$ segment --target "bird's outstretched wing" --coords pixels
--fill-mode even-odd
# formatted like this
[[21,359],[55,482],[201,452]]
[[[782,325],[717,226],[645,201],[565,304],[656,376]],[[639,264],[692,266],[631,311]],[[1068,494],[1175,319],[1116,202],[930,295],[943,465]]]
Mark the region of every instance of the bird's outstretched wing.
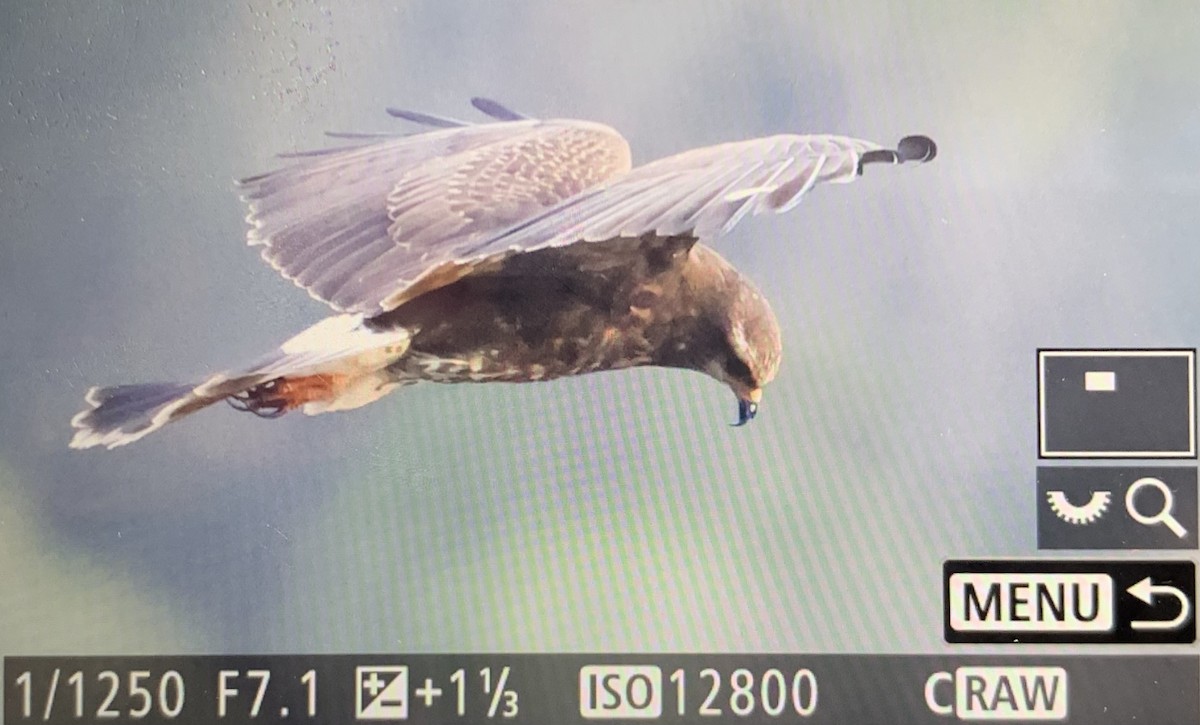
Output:
[[793,208],[808,191],[822,183],[849,183],[862,173],[864,164],[931,160],[937,149],[930,139],[918,136],[903,138],[896,150],[884,149],[875,143],[846,137],[782,135],[697,149],[641,166],[605,184],[598,185],[474,244],[460,247],[457,258],[430,267],[417,278],[381,298],[384,307],[389,309],[471,273],[472,269],[491,270],[495,261],[511,254],[564,245],[655,235],[662,238],[686,236],[696,239],[711,239],[727,232],[745,216],[766,211],[783,212]]
[[242,180],[243,197],[249,205],[249,243],[263,246],[262,257],[283,275],[340,311],[379,313],[384,302],[429,270],[459,261],[464,253],[501,231],[630,169],[629,144],[609,126],[581,121],[528,119],[494,102],[476,98],[475,107],[501,122],[478,125],[418,112],[388,109],[395,116],[437,129],[409,136],[335,135],[360,141],[358,145],[289,155],[291,163],[275,171]]

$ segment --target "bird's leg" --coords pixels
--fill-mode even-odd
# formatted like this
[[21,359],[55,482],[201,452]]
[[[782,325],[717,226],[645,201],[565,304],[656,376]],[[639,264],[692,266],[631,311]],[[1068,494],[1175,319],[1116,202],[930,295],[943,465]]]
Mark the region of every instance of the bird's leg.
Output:
[[226,398],[230,405],[240,411],[250,412],[262,418],[277,418],[290,410],[297,409],[308,403],[316,401],[326,401],[334,398],[346,383],[346,376],[331,374],[316,374],[303,376],[288,376],[272,379],[231,395]]
[[269,397],[272,393],[276,393],[280,387],[278,379],[265,382],[227,397],[226,401],[236,410],[244,412],[250,412],[259,417],[269,419],[277,418],[287,412],[289,406],[286,399],[278,397]]

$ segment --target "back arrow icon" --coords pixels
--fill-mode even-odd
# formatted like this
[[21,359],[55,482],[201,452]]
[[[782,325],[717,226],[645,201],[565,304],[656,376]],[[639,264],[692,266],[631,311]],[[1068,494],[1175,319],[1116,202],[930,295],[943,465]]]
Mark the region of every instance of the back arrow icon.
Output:
[[1188,620],[1191,614],[1191,603],[1182,591],[1174,587],[1166,585],[1153,585],[1151,577],[1147,577],[1127,589],[1128,593],[1147,604],[1153,606],[1155,595],[1167,595],[1173,597],[1179,602],[1180,610],[1177,616],[1170,620],[1135,620],[1130,623],[1132,630],[1166,630],[1179,628]]

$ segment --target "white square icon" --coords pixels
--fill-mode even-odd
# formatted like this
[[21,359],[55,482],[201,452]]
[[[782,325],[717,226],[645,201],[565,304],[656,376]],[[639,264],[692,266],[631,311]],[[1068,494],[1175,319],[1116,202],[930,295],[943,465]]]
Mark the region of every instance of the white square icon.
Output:
[[1084,386],[1086,391],[1091,392],[1115,392],[1117,388],[1116,372],[1112,371],[1086,371],[1084,377]]

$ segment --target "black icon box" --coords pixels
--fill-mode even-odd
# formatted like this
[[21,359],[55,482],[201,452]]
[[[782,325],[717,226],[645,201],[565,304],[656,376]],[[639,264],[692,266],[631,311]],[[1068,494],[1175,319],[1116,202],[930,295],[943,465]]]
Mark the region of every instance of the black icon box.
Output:
[[1171,350],[1038,350],[1039,456],[1043,458],[1196,458],[1195,406],[1195,349]]
[[1193,644],[1196,639],[1195,598],[1195,564],[1189,560],[1121,561],[1028,559],[1024,560],[950,560],[943,563],[944,639],[948,643],[1040,643],[1149,644],[1162,643]]
[[1115,467],[1054,465],[1037,467],[1037,541],[1039,549],[1197,549],[1198,506],[1197,469],[1193,466],[1148,467],[1144,466]]

